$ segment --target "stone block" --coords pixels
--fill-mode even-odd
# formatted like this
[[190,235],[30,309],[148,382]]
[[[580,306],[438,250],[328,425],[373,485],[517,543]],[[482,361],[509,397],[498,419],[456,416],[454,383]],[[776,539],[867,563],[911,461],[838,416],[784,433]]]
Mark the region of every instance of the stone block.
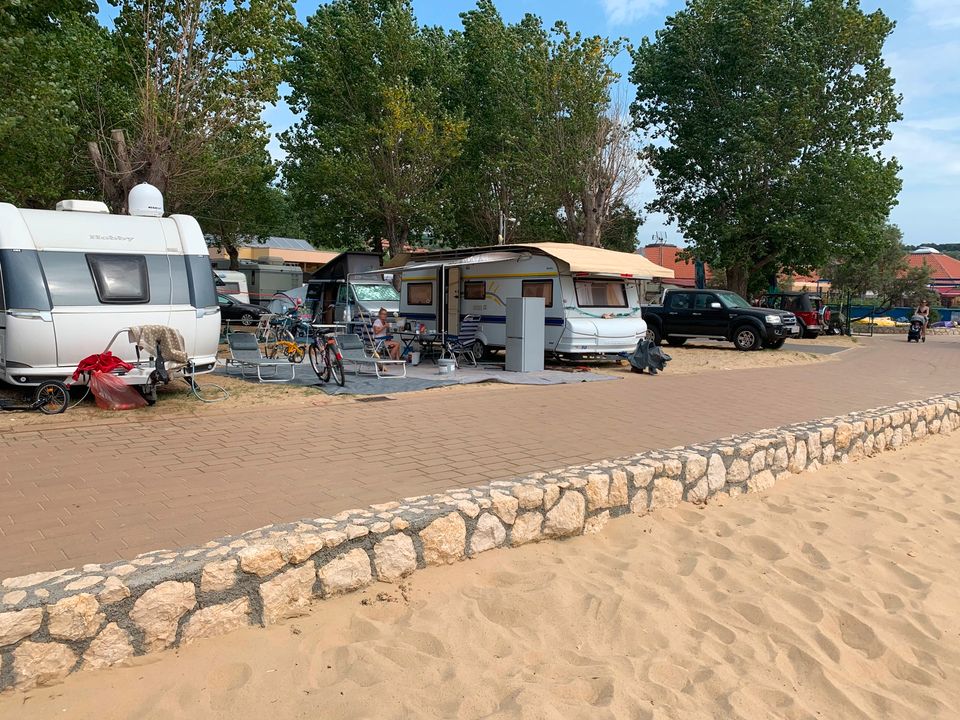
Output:
[[599,533],[606,525],[610,519],[610,512],[606,510],[592,517],[586,519],[583,532],[586,535]]
[[184,627],[181,641],[185,644],[201,638],[219,636],[249,625],[250,608],[249,599],[244,597],[227,603],[209,606],[196,611],[187,621]]
[[625,507],[629,504],[629,496],[628,481],[626,472],[620,469],[615,469],[611,471],[608,498],[608,506],[612,508]]
[[394,582],[416,570],[417,564],[417,558],[415,549],[412,539],[404,534],[397,534],[386,537],[374,546],[374,562],[378,579],[387,582]]
[[[419,532],[419,536],[422,544],[424,561],[429,565],[435,565],[451,563],[463,558],[465,553],[466,527],[463,518],[457,513],[451,513],[435,520]],[[510,498],[516,503],[516,498]],[[493,505],[496,509],[496,500]]]
[[500,520],[491,513],[484,513],[478,520],[470,540],[469,554],[475,555],[503,545],[506,539],[506,530]]
[[588,509],[591,511],[604,508],[609,507],[610,477],[605,474],[592,474],[588,476],[585,491]]
[[513,495],[517,498],[520,509],[537,509],[543,504],[543,490],[538,487],[526,485],[518,485],[513,488]]
[[543,521],[543,515],[539,512],[527,512],[518,514],[511,531],[510,540],[512,546],[517,546],[538,540],[542,537],[541,532],[541,528]]
[[627,472],[631,483],[634,488],[647,488],[652,481],[654,476],[654,468],[649,465],[638,465],[627,466]]
[[272,579],[260,585],[259,592],[262,599],[264,624],[273,624],[287,618],[299,617],[306,613],[313,595],[313,588],[317,570],[311,562],[285,571]]
[[671,478],[659,477],[654,479],[653,487],[651,495],[650,508],[652,510],[675,507],[680,501],[683,493],[683,486],[679,481]]
[[707,471],[707,459],[701,455],[695,454],[691,454],[686,456],[684,464],[684,474],[683,479],[684,483],[688,485],[697,481],[704,476]]
[[726,482],[731,483],[737,483],[745,481],[750,475],[750,466],[747,460],[740,458],[736,458],[732,462],[726,474]]
[[107,605],[116,603],[131,596],[131,593],[129,589],[118,576],[110,576],[105,581],[102,589],[97,597],[101,604]]
[[202,592],[221,592],[232,588],[237,582],[237,559],[231,559],[223,561],[210,563],[204,566],[201,576],[201,584],[200,588]]
[[93,595],[84,593],[65,597],[53,605],[48,606],[48,630],[51,636],[57,639],[73,641],[91,637],[99,630],[105,618],[103,614],[99,612],[99,603]]
[[503,522],[509,525],[515,521],[516,516],[519,505],[517,498],[496,491],[492,491],[490,497],[493,511]]
[[287,564],[279,548],[274,545],[265,545],[261,544],[242,548],[238,553],[239,560],[241,569],[245,572],[262,577],[272,574]]
[[32,634],[39,629],[43,619],[43,608],[29,608],[23,610],[0,613],[0,647],[10,645]]
[[83,667],[101,668],[116,665],[134,656],[134,650],[129,634],[115,623],[109,623],[94,639],[89,646],[83,656]]
[[579,535],[583,530],[585,519],[586,505],[584,497],[577,491],[569,491],[564,493],[560,500],[553,509],[547,512],[542,534],[548,537],[563,537],[575,535]]
[[747,486],[750,492],[759,492],[767,490],[773,487],[775,483],[775,479],[772,472],[768,470],[764,470],[750,477],[747,482]]
[[369,557],[363,549],[355,548],[329,561],[319,569],[318,574],[325,596],[341,594],[359,589],[371,583],[373,579]]
[[13,654],[14,662],[15,684],[22,690],[53,683],[61,680],[72,671],[77,662],[77,656],[71,648],[64,644],[51,642],[40,643],[25,641],[16,648]]
[[194,584],[186,582],[167,581],[148,590],[135,602],[129,618],[144,632],[144,644],[147,651],[161,650],[172,645],[175,639],[180,618],[196,605],[196,594]]

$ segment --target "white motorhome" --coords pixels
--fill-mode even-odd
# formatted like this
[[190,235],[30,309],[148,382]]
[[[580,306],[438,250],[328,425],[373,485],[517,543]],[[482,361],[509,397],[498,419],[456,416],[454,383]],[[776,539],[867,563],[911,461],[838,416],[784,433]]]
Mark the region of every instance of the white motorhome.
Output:
[[481,320],[475,352],[506,347],[506,298],[543,296],[545,303],[545,352],[574,356],[615,354],[633,350],[648,328],[641,315],[638,281],[673,276],[672,271],[654,264],[641,255],[563,243],[534,243],[528,244],[427,252],[397,257],[392,271],[402,273],[400,314],[409,321],[423,324],[429,330],[457,334],[461,320],[468,315],[479,316]]
[[246,276],[243,272],[237,271],[214,269],[215,283],[218,291],[222,294],[230,296],[243,303],[249,304],[250,300]]
[[[162,198],[153,186],[138,185],[129,193],[130,216],[112,215],[103,203],[71,200],[58,203],[56,211],[22,209],[0,202],[0,379],[18,385],[35,385],[47,379],[63,380],[72,374],[81,360],[92,354],[103,352],[119,330],[136,325],[166,325],[181,331],[195,372],[207,372],[215,366],[220,326],[219,308],[207,248],[200,227],[193,217],[178,215],[162,218]],[[133,345],[117,342],[111,352],[129,362],[137,359]]]

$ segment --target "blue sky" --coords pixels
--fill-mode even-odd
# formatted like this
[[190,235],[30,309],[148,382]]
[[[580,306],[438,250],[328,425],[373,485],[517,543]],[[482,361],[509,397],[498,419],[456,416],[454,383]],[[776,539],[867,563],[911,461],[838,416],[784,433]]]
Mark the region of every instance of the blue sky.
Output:
[[[905,243],[960,242],[960,55],[960,0],[861,0],[867,11],[880,7],[898,24],[884,51],[904,99],[901,108],[905,119],[894,127],[894,137],[886,150],[901,162],[903,189],[891,219],[903,229]],[[684,5],[683,0],[498,0],[497,5],[507,21],[515,21],[528,11],[541,16],[548,25],[561,18],[572,28],[588,34],[624,36],[635,42],[661,28],[664,18]],[[459,13],[475,6],[474,0],[412,0],[420,23],[459,29]],[[663,219],[654,215],[640,228],[640,244],[648,242],[655,233],[664,232],[671,241],[681,241],[676,230],[664,224]],[[265,117],[275,132],[285,129],[294,119],[284,102],[265,111]],[[621,93],[628,103],[633,93],[625,77],[629,69],[629,57],[620,56],[615,67],[622,74]],[[314,12],[320,0],[297,0],[297,13],[303,19]],[[653,195],[651,183],[641,190],[640,203]],[[276,157],[281,154],[275,138],[270,147]]]

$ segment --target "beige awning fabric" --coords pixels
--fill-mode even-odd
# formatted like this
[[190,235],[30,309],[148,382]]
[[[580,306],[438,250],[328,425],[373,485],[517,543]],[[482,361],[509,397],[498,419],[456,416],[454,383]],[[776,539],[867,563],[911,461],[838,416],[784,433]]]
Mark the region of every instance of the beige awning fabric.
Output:
[[641,279],[651,279],[656,278],[671,279],[675,276],[673,270],[657,265],[640,254],[627,253],[568,243],[540,243],[516,244],[457,250],[440,250],[421,253],[409,253],[401,254],[386,263],[384,269],[419,266],[423,270],[427,265],[438,266],[469,265],[511,259],[524,250],[543,253],[567,265],[571,272],[620,276]]
[[628,253],[569,243],[548,243],[534,243],[509,246],[520,248],[535,248],[567,264],[571,272],[627,276],[643,279],[662,278],[669,279],[674,277],[673,271],[653,263],[642,255],[635,253]]

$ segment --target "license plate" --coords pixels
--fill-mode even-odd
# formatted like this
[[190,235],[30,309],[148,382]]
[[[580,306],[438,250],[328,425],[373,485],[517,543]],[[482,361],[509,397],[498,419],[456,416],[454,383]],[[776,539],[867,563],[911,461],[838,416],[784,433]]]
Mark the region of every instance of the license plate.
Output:
[[795,326],[790,328],[790,332],[793,334],[798,334],[799,332],[799,327],[797,326]]

